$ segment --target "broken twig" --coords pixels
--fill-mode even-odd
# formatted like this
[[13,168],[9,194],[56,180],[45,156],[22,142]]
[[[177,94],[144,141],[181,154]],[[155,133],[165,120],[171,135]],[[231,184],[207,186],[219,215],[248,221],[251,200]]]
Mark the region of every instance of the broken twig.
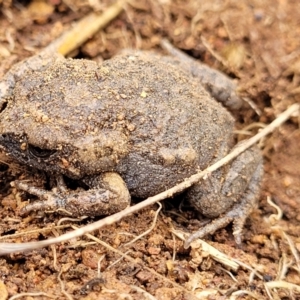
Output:
[[102,13],[92,12],[74,24],[72,28],[66,32],[60,37],[55,40],[42,51],[42,53],[59,53],[65,56],[72,51],[76,49],[84,43],[89,39],[102,28],[106,26],[110,22],[119,15],[122,10],[125,4],[125,0],[119,0],[114,4],[109,7]]

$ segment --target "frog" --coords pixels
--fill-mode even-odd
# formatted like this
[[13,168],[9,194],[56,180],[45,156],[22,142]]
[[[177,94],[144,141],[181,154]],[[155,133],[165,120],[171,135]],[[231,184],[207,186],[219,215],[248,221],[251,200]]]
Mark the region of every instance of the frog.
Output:
[[[235,121],[228,109],[214,99],[198,80],[187,71],[180,67],[176,58],[146,51],[129,50],[100,63],[85,59],[66,58],[58,54],[35,56],[18,65],[8,72],[0,82],[0,146],[7,154],[26,166],[46,172],[56,179],[56,186],[51,191],[17,180],[13,183],[16,188],[41,198],[21,208],[20,214],[25,215],[35,211],[45,211],[62,209],[75,216],[97,216],[113,214],[129,206],[131,197],[144,199],[169,189],[224,157],[236,146],[233,132]],[[204,237],[233,222],[233,237],[238,245],[242,243],[242,233],[247,218],[257,204],[263,172],[263,161],[261,151],[254,145],[231,162],[212,173],[205,179],[191,186],[183,195],[199,213],[212,220],[191,236],[190,240]],[[71,190],[64,184],[68,178],[82,183],[86,187]]]

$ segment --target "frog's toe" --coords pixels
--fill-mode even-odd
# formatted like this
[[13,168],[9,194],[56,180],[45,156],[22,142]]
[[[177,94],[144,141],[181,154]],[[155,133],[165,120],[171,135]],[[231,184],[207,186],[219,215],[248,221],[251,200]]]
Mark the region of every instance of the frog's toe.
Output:
[[[238,182],[232,183],[235,178],[247,176],[247,173],[243,173],[247,165],[251,167],[254,158],[254,166],[257,165],[253,172],[247,187],[240,197],[237,198],[235,203],[230,209],[230,207],[223,211],[224,213],[205,226],[194,233],[185,241],[185,248],[188,248],[191,242],[198,238],[202,238],[208,234],[212,234],[217,230],[223,228],[230,223],[233,222],[233,234],[237,245],[240,245],[242,241],[242,233],[245,222],[247,218],[251,213],[254,207],[256,207],[258,200],[260,188],[260,184],[263,174],[263,163],[260,155],[253,155],[257,150],[257,148],[252,148],[252,151],[244,152],[235,163],[235,167],[233,168],[234,172],[229,174],[228,179],[229,185],[223,186],[224,194],[230,194],[230,185],[233,185],[233,191],[237,183],[237,188],[239,187]],[[222,201],[217,205],[213,202],[216,208],[222,204],[227,204],[226,199],[220,198]],[[202,205],[201,201],[193,201],[197,204]],[[255,158],[259,159],[255,165]],[[228,196],[227,199],[232,200]],[[233,196],[236,193],[232,193]],[[199,209],[202,209],[201,205]]]
[[43,200],[41,201],[36,201],[27,205],[20,210],[20,214],[21,216],[28,215],[30,212],[35,211],[44,211],[55,210],[59,208],[64,206],[64,199],[60,194],[53,191],[49,191],[29,185],[29,184],[23,181],[15,181],[11,184],[18,189],[38,197]]
[[240,245],[242,241],[242,233],[246,220],[256,205],[260,187],[258,183],[262,175],[262,164],[259,164],[251,179],[247,189],[240,201],[236,203],[233,207],[224,214],[220,216],[213,220],[213,221],[189,236],[185,243],[185,248],[188,248],[191,242],[198,238],[202,238],[208,234],[212,234],[219,229],[223,228],[230,223],[233,222],[233,233],[236,244]]
[[69,214],[75,216],[91,216],[110,215],[118,212],[127,207],[130,203],[130,195],[125,183],[117,173],[111,172],[107,172],[97,176],[93,176],[86,179],[86,182],[95,187],[88,190],[76,189],[78,190],[68,190],[64,184],[62,176],[58,176],[57,180],[58,186],[51,191],[44,190],[39,188],[28,185],[26,182],[16,181],[13,184],[17,189],[25,191],[40,198],[43,201],[36,201],[25,206],[20,212],[21,215],[26,215],[30,212],[35,211],[59,211],[64,214]]
[[204,237],[209,234],[212,234],[219,229],[223,228],[230,223],[233,219],[226,214],[226,215],[223,216],[215,219],[212,222],[201,228],[197,231],[189,236],[186,240],[184,246],[186,248],[188,248],[193,241],[197,239],[200,239]]
[[212,234],[219,229],[223,228],[229,224],[229,223],[233,222],[233,233],[236,244],[240,245],[242,241],[242,233],[245,222],[248,216],[251,212],[253,208],[242,206],[242,203],[236,205],[229,211],[225,214],[213,220],[212,222],[201,228],[196,232],[190,235],[188,239],[185,242],[185,248],[188,248],[193,241],[199,238],[202,238],[209,234]]

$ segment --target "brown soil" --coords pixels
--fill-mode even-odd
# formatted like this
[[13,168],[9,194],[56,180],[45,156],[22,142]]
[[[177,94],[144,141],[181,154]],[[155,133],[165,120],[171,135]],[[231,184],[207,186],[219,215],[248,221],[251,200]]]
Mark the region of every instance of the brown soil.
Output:
[[[192,299],[273,299],[299,299],[300,295],[300,236],[300,141],[299,120],[295,118],[287,122],[262,142],[265,165],[265,172],[259,205],[247,221],[241,250],[235,246],[231,225],[206,239],[210,244],[233,259],[237,259],[246,265],[234,271],[213,259],[206,251],[195,250],[184,250],[183,243],[171,233],[170,227],[195,229],[199,224],[191,208],[180,210],[178,204],[171,200],[164,203],[163,213],[159,214],[155,228],[147,235],[127,246],[125,244],[148,229],[152,224],[157,205],[145,209],[93,234],[43,249],[0,257],[0,300],[23,293],[46,293],[38,296],[25,296],[21,299],[47,299],[51,296],[55,299]],[[160,51],[159,43],[162,37],[166,37],[177,47],[194,57],[238,79],[241,93],[251,99],[262,112],[259,117],[251,108],[237,113],[237,128],[241,129],[250,124],[255,128],[271,122],[276,116],[299,98],[300,67],[300,44],[299,1],[255,1],[181,0],[132,0],[118,17],[81,47],[72,53],[72,57],[84,57],[100,61],[111,57],[124,48],[154,49]],[[93,1],[47,0],[23,1],[0,0],[0,78],[15,63],[38,52],[71,26],[72,22],[79,19],[92,10],[104,11],[113,1]],[[60,228],[56,226],[61,217],[57,214],[33,214],[26,218],[21,218],[18,213],[22,197],[8,184],[15,179],[34,179],[41,176],[8,159],[4,153],[0,153],[0,199],[1,203],[0,242],[22,242],[43,240],[71,230],[75,223],[66,220]],[[277,221],[273,216],[278,211],[267,202],[268,198],[280,208],[282,215]],[[276,282],[277,289],[266,288],[267,282]],[[114,251],[98,240],[103,241],[119,251]],[[100,258],[101,274],[97,271]],[[248,267],[256,269],[256,276]],[[89,219],[76,226],[93,221]],[[122,257],[122,252],[131,257]]]

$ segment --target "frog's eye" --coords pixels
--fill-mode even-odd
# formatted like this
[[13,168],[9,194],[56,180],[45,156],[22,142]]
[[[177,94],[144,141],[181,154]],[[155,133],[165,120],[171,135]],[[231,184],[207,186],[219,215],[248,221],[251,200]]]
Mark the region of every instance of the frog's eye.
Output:
[[1,113],[5,110],[7,106],[7,102],[5,101],[0,101],[0,113]]
[[54,150],[44,149],[29,144],[28,146],[28,150],[30,154],[38,158],[42,158],[44,159],[48,158],[57,151]]

